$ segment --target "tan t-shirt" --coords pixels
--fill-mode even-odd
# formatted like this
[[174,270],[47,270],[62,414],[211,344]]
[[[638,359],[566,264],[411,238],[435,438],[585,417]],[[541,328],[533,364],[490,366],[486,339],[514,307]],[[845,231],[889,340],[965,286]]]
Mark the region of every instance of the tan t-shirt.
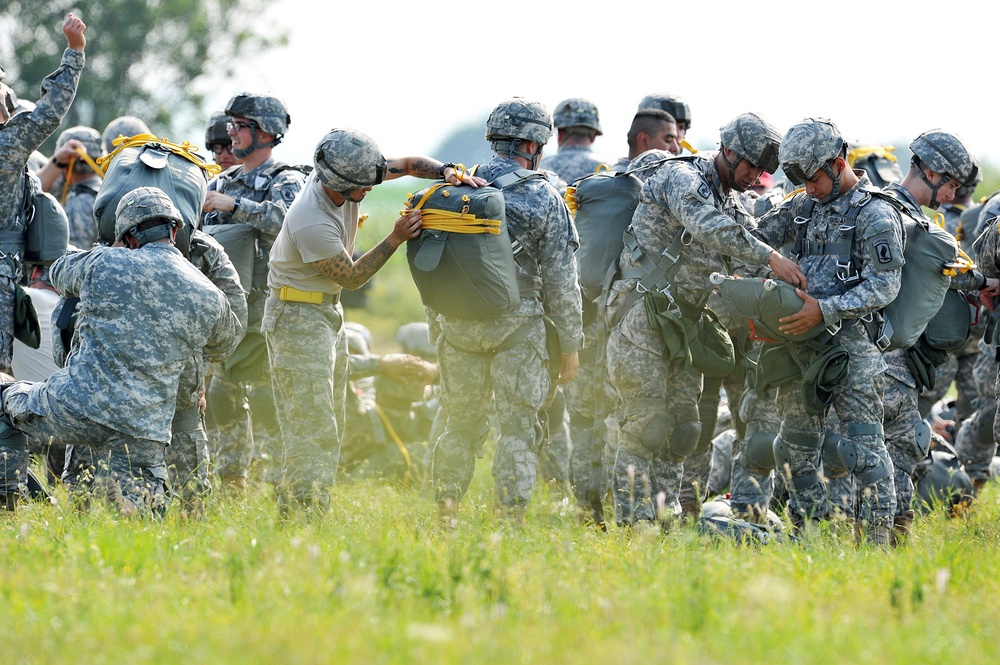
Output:
[[276,289],[286,285],[300,290],[335,294],[343,290],[340,285],[322,274],[309,264],[317,261],[334,257],[345,251],[353,256],[360,212],[360,204],[348,200],[340,207],[334,205],[313,172],[308,178],[303,188],[287,211],[282,227],[271,249],[268,287]]

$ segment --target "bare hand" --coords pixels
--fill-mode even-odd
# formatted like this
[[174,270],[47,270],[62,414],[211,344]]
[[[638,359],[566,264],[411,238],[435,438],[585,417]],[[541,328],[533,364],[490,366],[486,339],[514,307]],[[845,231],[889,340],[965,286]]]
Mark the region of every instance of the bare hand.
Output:
[[235,204],[235,198],[221,193],[214,190],[207,191],[203,208],[205,212],[222,211],[230,211],[234,210]]
[[792,335],[803,334],[824,322],[823,313],[817,300],[801,289],[797,288],[796,292],[804,301],[802,309],[797,313],[779,319],[779,331]]
[[986,286],[979,290],[981,298],[984,295],[991,298],[1000,294],[1000,279],[994,278],[986,278]]
[[443,176],[445,181],[453,185],[465,184],[475,188],[486,185],[487,181],[481,177],[470,176],[463,171],[460,178],[457,171],[452,167],[446,167],[443,172]]
[[62,30],[66,38],[68,47],[71,49],[82,52],[85,50],[86,40],[84,33],[87,27],[82,20],[74,16],[71,12],[66,18],[62,26]]
[[389,237],[390,241],[397,247],[404,242],[420,234],[422,222],[422,210],[417,209],[409,211],[395,222],[394,228]]
[[562,385],[572,380],[576,374],[579,367],[579,359],[577,351],[570,354],[562,354],[561,359],[559,377],[557,381],[557,385]]
[[778,252],[772,250],[769,261],[769,265],[772,271],[777,278],[787,283],[802,289],[808,288],[806,276],[802,272],[800,267],[792,260],[785,257]]
[[62,163],[67,163],[72,159],[79,157],[78,149],[86,153],[86,149],[82,142],[76,139],[69,139],[55,154],[54,156],[56,160]]

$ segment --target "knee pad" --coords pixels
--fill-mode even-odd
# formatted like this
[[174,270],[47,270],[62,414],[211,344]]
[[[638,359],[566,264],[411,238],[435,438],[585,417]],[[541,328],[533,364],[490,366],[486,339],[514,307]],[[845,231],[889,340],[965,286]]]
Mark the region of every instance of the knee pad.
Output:
[[483,445],[489,433],[489,424],[485,416],[477,418],[463,421],[455,419],[449,418],[442,437],[446,434],[451,434],[469,444],[470,448],[475,454],[477,458],[483,458]]
[[[837,451],[845,468],[855,475],[861,458],[861,450],[856,438],[863,436],[873,436],[880,440],[884,440],[884,433],[881,423],[851,423],[843,425],[845,435],[838,443]],[[859,485],[865,486],[887,478],[891,475],[887,466],[872,469],[858,476]]]
[[524,441],[533,453],[538,454],[547,437],[546,429],[539,418],[524,417],[519,419],[501,420],[499,424],[501,437],[509,437]]
[[621,426],[621,433],[629,435],[639,441],[644,448],[655,455],[663,452],[667,442],[667,437],[670,432],[671,421],[666,412],[664,402],[660,400],[635,400],[626,404],[623,410],[624,421]]
[[841,471],[839,472],[849,471],[849,469],[845,469],[844,462],[840,455],[840,445],[843,439],[839,434],[828,430],[824,435],[822,458],[824,467],[827,471],[827,475],[830,475],[830,470]]
[[768,470],[774,469],[776,465],[775,461],[774,444],[776,437],[775,433],[762,429],[758,423],[752,423],[747,426],[746,433],[740,452],[740,460],[745,469],[749,465]]
[[976,439],[981,448],[994,442],[994,423],[997,411],[994,407],[993,409],[988,409],[980,413],[977,418],[975,433]]
[[[810,451],[816,451],[821,450],[824,439],[824,432],[804,432],[784,429],[783,425],[773,442],[772,449],[776,467],[783,475],[787,472],[783,470],[792,463],[791,454],[791,449]],[[814,472],[804,476],[791,478],[792,488],[799,489],[814,485],[818,479],[818,474]]]
[[701,422],[698,420],[685,420],[675,424],[670,434],[668,441],[668,450],[672,455],[681,458],[689,457],[698,447],[698,443],[701,435]]

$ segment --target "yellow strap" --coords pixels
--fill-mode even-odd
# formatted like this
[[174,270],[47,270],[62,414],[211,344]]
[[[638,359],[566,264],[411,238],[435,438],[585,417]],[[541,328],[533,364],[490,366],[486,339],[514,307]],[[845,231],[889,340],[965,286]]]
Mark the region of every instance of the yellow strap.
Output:
[[783,200],[787,200],[799,193],[806,191],[806,187],[800,187],[795,189],[786,195]]
[[856,161],[874,154],[879,157],[894,162],[898,162],[897,157],[893,154],[896,147],[889,145],[884,145],[880,146],[861,146],[849,149],[847,155],[848,164],[853,167]]
[[405,445],[400,438],[391,424],[388,418],[380,406],[376,403],[373,407],[379,416],[387,432],[397,447],[405,462],[407,469],[402,483],[406,487],[410,487],[410,474],[412,467],[411,458]]
[[594,172],[598,174],[603,171],[606,172],[610,172],[611,168],[608,164],[604,163],[599,163]]
[[575,215],[579,207],[576,195],[576,187],[568,186],[565,191],[564,196],[564,200],[571,214]]
[[167,138],[158,138],[152,134],[140,134],[130,137],[120,135],[111,142],[116,148],[105,157],[98,158],[97,163],[102,175],[106,174],[109,165],[120,152],[127,148],[136,147],[150,143],[157,143],[169,151],[185,158],[212,175],[216,175],[222,172],[221,166],[205,162],[197,152],[198,147],[186,142],[179,144],[172,143]]
[[958,251],[958,255],[955,261],[951,264],[947,264],[942,271],[942,275],[946,276],[953,277],[960,273],[965,273],[975,269],[975,263],[959,246]]
[[693,154],[698,154],[699,151],[692,146],[686,139],[682,139],[679,141],[679,145]]
[[934,213],[933,222],[941,228],[945,228],[945,218],[944,214],[938,211]]
[[77,147],[76,151],[80,158],[82,158],[92,169],[96,174],[102,175],[103,171],[96,161],[88,155],[85,149]]
[[[417,204],[412,205],[412,193],[407,198],[407,209],[402,211],[400,215],[405,215],[408,211],[419,209],[423,211],[421,228],[427,229],[466,234],[477,234],[488,233],[496,235],[500,234],[501,220],[481,219],[469,213],[470,208],[468,204],[471,200],[467,194],[462,195],[462,200],[466,203],[460,212],[432,209],[422,209],[424,205],[431,196],[440,189],[447,187],[454,187],[450,183],[442,182],[429,187]],[[460,177],[466,173],[466,167],[462,164],[457,164],[455,168],[456,176]],[[445,190],[440,194],[446,198],[451,195],[451,191]]]

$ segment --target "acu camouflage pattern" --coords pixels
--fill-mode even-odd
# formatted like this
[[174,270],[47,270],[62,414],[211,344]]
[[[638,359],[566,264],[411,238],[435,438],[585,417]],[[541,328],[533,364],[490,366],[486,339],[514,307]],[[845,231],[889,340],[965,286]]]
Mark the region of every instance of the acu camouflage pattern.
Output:
[[276,139],[280,142],[280,136],[287,132],[290,122],[290,116],[284,103],[276,97],[243,92],[236,95],[230,99],[224,111],[227,116],[234,117],[243,117],[255,121],[264,132],[276,135]]
[[[95,161],[104,154],[100,133],[96,129],[85,126],[77,126],[64,130],[59,136],[56,143],[56,151],[63,147],[69,140],[74,139],[82,143],[88,156]],[[76,156],[75,158],[73,170],[77,172],[92,172],[92,168],[82,157]]]
[[556,128],[585,127],[594,131],[599,135],[603,134],[600,123],[599,114],[596,105],[584,98],[573,98],[561,101],[557,106],[553,114],[553,122]]
[[[836,339],[850,355],[850,372],[846,382],[834,392],[833,406],[843,426],[844,438],[854,443],[860,460],[854,471],[855,478],[889,475],[877,481],[859,484],[862,497],[859,516],[868,523],[891,526],[896,503],[891,467],[883,436],[851,434],[851,426],[883,423],[882,387],[874,381],[886,368],[882,355],[858,320],[887,305],[899,292],[903,252],[902,227],[898,211],[889,204],[865,192],[871,183],[864,174],[856,185],[827,204],[813,203],[804,192],[797,194],[760,219],[758,233],[776,248],[795,241],[796,233],[804,233],[806,240],[818,246],[842,240],[851,206],[864,205],[856,217],[851,262],[861,281],[849,288],[838,278],[837,255],[804,255],[797,260],[808,281],[808,293],[819,300],[825,326],[843,325]],[[791,478],[799,484],[791,493],[790,508],[800,518],[826,515],[826,490],[818,475],[821,450],[785,443],[791,452]],[[782,430],[793,436],[822,437],[825,419],[805,412],[798,381],[779,387],[776,400],[783,421]],[[882,253],[875,251],[875,242],[884,245]],[[811,128],[806,134],[816,135]]]
[[379,166],[385,167],[385,161],[375,141],[364,133],[351,129],[334,129],[325,135],[314,151],[314,167],[321,182],[328,187],[338,192],[345,192],[374,185],[378,179],[377,170]]
[[[57,129],[73,101],[85,59],[83,52],[65,49],[59,68],[42,81],[41,94],[33,111],[16,114],[0,127],[0,232],[21,232],[25,230],[26,220],[23,214],[25,206],[25,168],[34,151]],[[8,368],[11,363],[13,336],[14,282],[20,277],[22,244],[0,244],[0,250],[4,257],[0,262],[0,368]]]
[[691,116],[690,109],[685,99],[679,96],[666,92],[649,94],[641,100],[637,108],[637,112],[647,109],[656,109],[664,111],[671,114],[677,122],[679,127],[685,130],[689,129],[691,124]]
[[106,153],[112,152],[115,147],[113,141],[120,136],[126,137],[130,137],[142,134],[153,134],[144,121],[134,116],[121,116],[108,123],[102,135],[102,139],[103,147]]
[[[607,350],[607,364],[612,383],[620,399],[620,431],[612,481],[618,522],[656,519],[653,486],[665,492],[668,503],[677,493],[677,471],[655,472],[654,460],[662,457],[678,467],[683,458],[669,451],[669,438],[677,426],[691,428],[700,421],[698,410],[702,381],[698,372],[668,367],[662,356],[662,336],[649,325],[642,299],[633,301],[627,312],[617,312],[636,289],[638,278],[630,277],[614,281],[607,297],[609,316],[617,315],[621,322],[610,334]],[[690,238],[683,250],[681,262],[672,282],[671,295],[699,308],[705,305],[713,288],[708,279],[712,272],[751,274],[768,264],[771,248],[750,234],[755,222],[740,203],[735,191],[724,196],[713,158],[697,156],[689,159],[669,161],[647,177],[630,227],[645,256],[658,257],[682,231]],[[619,269],[637,274],[643,271],[627,248],[619,258]],[[672,478],[673,490],[667,491],[668,478]]]
[[155,187],[139,187],[126,194],[120,199],[116,209],[115,228],[115,239],[120,240],[132,228],[146,221],[160,218],[175,221],[178,228],[182,228],[184,224],[183,218],[177,208],[163,190]]
[[[808,118],[790,127],[782,139],[779,151],[779,160],[786,175],[791,180],[785,165],[796,165],[808,179],[818,170],[828,161],[837,157],[845,143],[837,126],[828,119],[818,118]],[[795,185],[801,186],[805,183],[792,181]]]
[[595,173],[598,167],[603,163],[601,159],[595,156],[593,150],[589,147],[570,145],[560,146],[555,155],[543,156],[539,168],[553,171],[565,182],[571,184],[578,179]]
[[[530,498],[536,482],[537,455],[543,439],[538,414],[551,388],[543,316],[546,312],[556,326],[563,355],[578,351],[582,344],[582,307],[574,252],[579,243],[569,213],[559,193],[544,179],[531,179],[504,189],[507,219],[522,229],[517,238],[538,267],[543,300],[524,298],[510,316],[487,320],[438,318],[443,333],[438,339],[438,355],[441,374],[443,410],[449,415],[446,428],[433,451],[432,480],[437,500],[459,500],[467,491],[473,475],[476,455],[482,456],[482,445],[488,433],[487,414],[494,399],[501,422],[493,468],[497,499],[502,506],[524,505]],[[488,180],[520,166],[506,157],[496,156],[477,173]],[[508,337],[520,329],[527,334],[512,348],[493,353]],[[518,264],[519,274],[526,270]]]
[[543,146],[548,142],[552,135],[553,131],[552,119],[545,106],[539,102],[516,97],[500,103],[491,113],[487,121],[486,141],[490,142],[495,139],[510,138],[516,138],[533,141]]
[[923,133],[911,142],[909,148],[923,163],[933,171],[940,174],[951,176],[963,184],[973,181],[979,170],[978,162],[956,135],[939,129],[934,129]]
[[[69,222],[69,244],[80,249],[89,249],[98,242],[98,222],[94,210],[96,194],[102,183],[102,178],[95,174],[70,186],[63,206]],[[63,191],[65,180],[61,175],[55,182],[52,189],[56,196]]]
[[775,172],[778,168],[777,150],[782,138],[780,133],[768,122],[755,113],[743,113],[735,118],[720,129],[720,138],[722,145],[737,153],[754,165],[769,173]]

